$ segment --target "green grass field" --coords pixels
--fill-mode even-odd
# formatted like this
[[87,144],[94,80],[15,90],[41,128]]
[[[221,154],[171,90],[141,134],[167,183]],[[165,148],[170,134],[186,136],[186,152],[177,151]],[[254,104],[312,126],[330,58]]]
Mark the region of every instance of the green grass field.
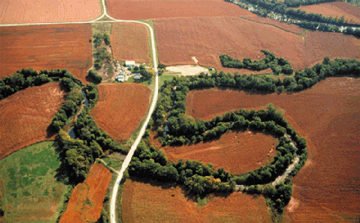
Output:
[[69,192],[70,187],[61,182],[57,181],[55,176],[60,165],[60,162],[53,146],[53,140],[32,145],[12,154],[0,161],[0,165],[1,195],[1,205],[5,212],[4,218],[0,218],[0,222],[56,222],[63,205],[65,199]]

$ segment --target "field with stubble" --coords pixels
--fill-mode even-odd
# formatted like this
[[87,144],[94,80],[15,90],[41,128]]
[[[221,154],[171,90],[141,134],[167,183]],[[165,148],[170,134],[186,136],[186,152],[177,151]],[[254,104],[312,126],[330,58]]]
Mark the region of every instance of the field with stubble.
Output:
[[91,168],[89,173],[86,178],[84,182],[77,185],[74,189],[70,198],[69,203],[65,212],[61,218],[59,223],[76,222],[82,223],[89,222],[96,222],[100,217],[100,215],[103,205],[104,198],[110,183],[112,176],[111,172],[106,167],[99,163],[95,163]]
[[0,78],[13,75],[18,70],[31,67],[36,70],[47,69],[67,69],[75,76],[86,83],[87,70],[91,67],[92,63],[91,57],[92,53],[91,43],[89,41],[92,35],[90,23],[81,25],[62,25],[22,27],[8,27],[0,28],[0,49],[1,55],[0,60],[0,64],[2,68],[0,72]]
[[145,25],[130,23],[114,23],[112,26],[111,40],[114,57],[117,60],[123,61],[128,60],[135,60],[136,62],[140,62],[150,64],[151,60],[150,58],[149,37],[148,29]]
[[166,18],[200,17],[210,17],[229,16],[252,15],[252,13],[233,4],[222,0],[151,0],[124,0],[120,1],[114,0],[105,0],[109,10],[109,15],[117,19],[136,20],[143,19]]
[[126,84],[103,84],[98,86],[99,94],[99,101],[95,107],[91,112],[91,114],[94,118],[98,126],[109,134],[114,139],[119,142],[127,140],[135,129],[136,129],[140,122],[144,117],[148,109],[151,91],[149,87],[141,84]]
[[160,62],[169,65],[194,64],[192,57],[196,57],[200,65],[215,67],[218,71],[248,73],[250,72],[243,69],[233,69],[223,68],[220,62],[219,55],[226,54],[237,59],[250,58],[253,60],[258,60],[265,57],[260,50],[265,50],[273,52],[278,57],[282,57],[290,62],[294,70],[301,69],[311,66],[317,62],[321,62],[325,56],[353,59],[360,59],[360,40],[353,37],[344,35],[340,33],[327,33],[307,31],[305,35],[301,34],[298,29],[292,26],[286,27],[282,24],[277,23],[271,24],[266,24],[270,21],[249,18],[227,17],[218,17],[214,18],[189,18],[167,19],[158,19],[154,20]]
[[[278,140],[270,135],[266,135],[261,133],[256,133],[249,131],[239,131],[237,132],[232,132],[225,134],[220,138],[206,143],[202,142],[195,144],[176,147],[170,146],[161,147],[161,145],[156,138],[151,138],[150,143],[155,145],[159,149],[163,150],[169,161],[176,162],[180,159],[187,160],[189,159],[203,162],[204,164],[212,163],[215,169],[222,167],[233,174],[242,174],[258,168],[265,165],[267,161],[271,161],[272,157],[276,155],[275,147],[277,146]],[[155,133],[150,134],[155,136]]]
[[47,131],[47,130],[54,116],[58,111],[64,101],[64,92],[61,91],[58,83],[50,83],[37,87],[32,87],[18,92],[0,101],[0,109],[1,113],[0,120],[0,159],[1,159],[10,154],[25,147],[41,141],[54,139],[53,133]]
[[270,103],[274,104],[285,111],[285,117],[301,136],[307,139],[309,156],[304,167],[293,180],[294,188],[293,197],[284,218],[292,222],[306,222],[317,221],[321,222],[338,221],[355,221],[359,219],[360,208],[359,199],[360,182],[358,177],[360,157],[360,127],[360,80],[349,77],[329,78],[317,84],[310,89],[298,93],[286,94],[269,94],[265,95],[255,94],[248,94],[242,91],[220,90],[214,89],[190,91],[186,100],[187,113],[195,118],[208,119],[222,113],[241,108],[248,109],[258,109]]
[[24,1],[20,0],[2,0],[0,3],[0,24],[36,23],[66,22],[83,21],[94,19],[101,14],[100,2],[97,0],[71,0],[73,1],[65,0],[67,1],[59,0],[28,0]]
[[124,223],[139,222],[190,222],[216,222],[271,222],[271,217],[265,201],[264,197],[260,196],[256,197],[240,193],[233,193],[226,197],[213,195],[212,194],[209,202],[205,206],[201,207],[191,199],[187,198],[179,187],[171,187],[171,185],[162,185],[155,182],[147,183],[134,181],[129,179],[125,182],[125,186],[122,197],[122,215]]

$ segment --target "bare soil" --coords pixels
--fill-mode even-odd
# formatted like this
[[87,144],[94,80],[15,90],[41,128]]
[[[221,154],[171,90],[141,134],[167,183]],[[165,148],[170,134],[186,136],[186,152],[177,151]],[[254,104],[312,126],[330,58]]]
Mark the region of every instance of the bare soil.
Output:
[[286,221],[293,222],[302,222],[317,221],[321,222],[338,221],[358,221],[360,211],[360,191],[358,174],[360,170],[360,140],[359,136],[360,132],[360,80],[349,77],[330,78],[317,84],[312,88],[298,93],[284,94],[253,95],[237,91],[224,91],[215,89],[189,92],[186,103],[187,109],[187,114],[197,118],[208,119],[222,113],[240,108],[251,109],[258,109],[270,103],[274,104],[285,110],[285,117],[301,136],[307,138],[309,157],[305,166],[293,180],[294,186],[293,198],[300,203],[286,212]]
[[271,222],[271,217],[266,204],[264,197],[261,196],[255,197],[236,192],[226,197],[217,195],[211,195],[210,201],[203,207],[198,206],[192,199],[185,197],[182,190],[178,187],[171,187],[171,185],[163,185],[152,182],[148,183],[139,182],[128,179],[125,184],[125,188],[122,197],[122,215],[124,223],[135,222],[214,222]]
[[61,218],[59,223],[76,222],[96,222],[100,217],[101,210],[102,210],[104,198],[111,180],[112,176],[111,172],[105,167],[101,164],[95,163],[91,168],[89,173],[86,179],[83,183],[78,184],[74,189],[70,198],[69,203],[65,212]]
[[32,87],[18,92],[0,101],[0,109],[1,113],[0,120],[0,159],[14,152],[32,144],[46,140],[53,140],[54,138],[53,133],[47,131],[48,126],[50,125],[52,120],[64,101],[64,92],[60,90],[58,83],[51,83],[36,87]]
[[92,20],[101,15],[100,0],[75,0],[71,1],[53,0],[28,0],[24,1],[20,0],[2,0],[0,3],[0,24],[32,23],[66,22],[83,21]]
[[98,126],[109,134],[114,139],[120,142],[128,139],[132,133],[137,127],[145,115],[148,109],[151,91],[149,87],[141,84],[133,84],[124,83],[120,84],[103,84],[98,86],[99,94],[99,101],[95,107],[91,112],[91,114],[94,118]]
[[136,20],[143,19],[166,18],[191,17],[208,17],[229,16],[252,15],[252,13],[233,4],[222,0],[157,0],[124,0],[120,1],[114,0],[106,0],[110,16],[119,19]]
[[91,25],[85,24],[83,25],[62,25],[44,26],[22,27],[8,27],[0,28],[0,64],[2,68],[0,72],[0,78],[6,76],[10,76],[18,70],[31,67],[37,70],[46,69],[69,69],[71,73],[86,83],[87,70],[92,66],[92,49],[89,40],[92,36]]

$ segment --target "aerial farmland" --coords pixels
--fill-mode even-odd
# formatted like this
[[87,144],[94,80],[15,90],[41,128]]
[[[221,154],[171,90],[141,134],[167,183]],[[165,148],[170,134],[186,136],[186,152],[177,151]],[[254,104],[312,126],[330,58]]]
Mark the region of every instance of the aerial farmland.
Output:
[[0,211],[0,222],[275,222],[358,222],[360,218],[360,92],[360,4],[355,1],[317,0],[288,1],[244,0],[137,0],[13,1],[5,0],[0,2]]

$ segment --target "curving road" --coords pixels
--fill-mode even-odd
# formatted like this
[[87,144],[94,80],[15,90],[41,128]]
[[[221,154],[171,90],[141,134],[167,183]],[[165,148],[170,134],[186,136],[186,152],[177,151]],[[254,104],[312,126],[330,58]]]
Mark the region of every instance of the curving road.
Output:
[[[106,7],[105,0],[102,0],[103,11],[101,15],[97,18],[89,21],[77,22],[67,22],[45,23],[33,23],[11,24],[0,24],[0,27],[24,26],[45,25],[53,25],[76,24],[80,24],[103,23],[112,23],[116,22],[127,23],[136,23],[141,24],[147,26],[150,32],[152,50],[152,54],[155,74],[155,87],[151,105],[146,117],[145,121],[142,126],[138,136],[133,144],[122,165],[121,169],[117,172],[118,176],[115,182],[112,193],[111,197],[110,208],[110,223],[116,223],[116,212],[115,214],[116,199],[120,183],[122,179],[124,173],[129,164],[140,141],[145,132],[147,126],[153,112],[155,108],[158,97],[158,86],[159,82],[157,66],[157,59],[155,43],[155,38],[153,28],[148,24],[143,22],[132,20],[121,20],[115,19],[108,15]],[[104,17],[106,17],[111,21],[98,21]]]

